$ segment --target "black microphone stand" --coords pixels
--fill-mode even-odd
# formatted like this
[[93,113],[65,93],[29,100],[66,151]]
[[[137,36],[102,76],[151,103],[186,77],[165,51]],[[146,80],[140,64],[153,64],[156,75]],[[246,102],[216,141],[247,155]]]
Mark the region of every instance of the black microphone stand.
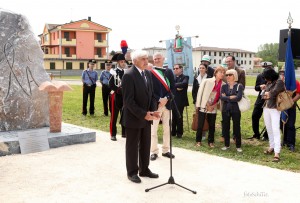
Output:
[[[170,103],[171,110],[169,111],[170,113],[169,121],[170,135],[170,155],[171,153],[170,162],[170,176],[168,180],[168,182],[161,184],[151,188],[145,189],[145,192],[148,192],[153,189],[163,186],[167,184],[174,184],[187,190],[193,193],[194,194],[198,193],[197,192],[187,188],[181,185],[176,183],[173,176],[172,171],[172,154],[173,156],[172,149],[172,138],[171,133],[172,119],[172,105],[174,105],[174,109],[179,118],[181,118],[181,116],[176,104],[173,93],[172,93],[170,89],[169,92],[171,96],[170,101],[169,99]],[[164,76],[164,77],[167,82],[165,75]]]

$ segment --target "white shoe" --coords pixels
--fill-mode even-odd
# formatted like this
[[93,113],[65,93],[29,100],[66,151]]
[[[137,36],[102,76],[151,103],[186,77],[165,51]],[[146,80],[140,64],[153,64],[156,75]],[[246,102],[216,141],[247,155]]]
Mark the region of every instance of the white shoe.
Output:
[[229,147],[225,147],[227,146],[223,147],[222,146],[221,150],[225,151],[229,149]]
[[236,152],[240,152],[244,151],[240,148],[235,149],[238,151]]

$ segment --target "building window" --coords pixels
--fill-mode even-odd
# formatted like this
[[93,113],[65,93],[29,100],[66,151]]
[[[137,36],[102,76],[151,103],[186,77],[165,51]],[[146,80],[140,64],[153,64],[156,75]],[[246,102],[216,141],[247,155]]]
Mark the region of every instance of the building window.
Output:
[[102,49],[101,48],[97,48],[97,55],[98,57],[102,57]]
[[67,41],[71,41],[70,38],[70,33],[68,32],[64,32],[64,37],[66,40]]
[[252,54],[249,54],[250,59],[252,56]]
[[216,64],[216,59],[214,59],[214,64]]
[[204,51],[203,54],[206,55],[206,51]]
[[249,61],[249,65],[251,65],[251,61]]
[[243,64],[243,60],[241,60],[241,64]]
[[50,68],[51,70],[55,69],[55,62],[50,62]]
[[44,54],[49,54],[49,51],[47,47],[44,52],[46,53]]
[[221,59],[219,59],[219,64],[221,64]]
[[214,56],[216,56],[216,52],[214,52]]
[[65,53],[67,57],[68,57],[72,56],[70,54],[70,48],[66,47],[65,49]]
[[222,55],[222,53],[220,51],[219,54],[220,58]]
[[97,33],[97,36],[96,34],[98,42],[102,42],[103,41],[102,38],[102,34],[101,33]]
[[245,59],[244,64],[246,65],[247,64]]
[[66,69],[68,70],[72,70],[72,62],[66,62]]
[[209,50],[209,56],[211,56],[211,52]]
[[243,53],[241,53],[241,57],[243,57]]
[[80,64],[80,69],[83,70],[84,68],[84,63],[82,61]]

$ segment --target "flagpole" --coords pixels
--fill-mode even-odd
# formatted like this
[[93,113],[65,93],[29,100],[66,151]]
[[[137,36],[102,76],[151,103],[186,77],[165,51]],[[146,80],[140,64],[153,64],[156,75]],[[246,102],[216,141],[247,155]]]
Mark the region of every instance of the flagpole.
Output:
[[287,22],[289,26],[288,36],[291,36],[291,29],[293,21],[292,17],[291,16],[290,12],[289,11],[289,15],[287,21]]

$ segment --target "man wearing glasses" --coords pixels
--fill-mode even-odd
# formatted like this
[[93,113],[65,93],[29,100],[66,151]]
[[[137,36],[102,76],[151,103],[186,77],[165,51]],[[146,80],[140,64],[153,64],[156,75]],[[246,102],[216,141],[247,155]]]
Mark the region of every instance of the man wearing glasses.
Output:
[[178,64],[175,64],[173,70],[174,70],[175,80],[175,87],[176,89],[174,94],[175,98],[174,99],[178,109],[179,115],[178,114],[176,110],[174,105],[171,107],[173,107],[172,112],[172,136],[177,136],[177,138],[182,138],[183,132],[183,115],[184,107],[189,105],[188,101],[187,92],[188,86],[189,76],[185,76],[183,73],[183,66]]
[[245,87],[246,87],[245,84],[245,71],[241,68],[236,65],[235,57],[230,55],[229,54],[226,58],[227,70],[233,69],[237,71],[238,76],[238,80],[237,82],[241,84]]

